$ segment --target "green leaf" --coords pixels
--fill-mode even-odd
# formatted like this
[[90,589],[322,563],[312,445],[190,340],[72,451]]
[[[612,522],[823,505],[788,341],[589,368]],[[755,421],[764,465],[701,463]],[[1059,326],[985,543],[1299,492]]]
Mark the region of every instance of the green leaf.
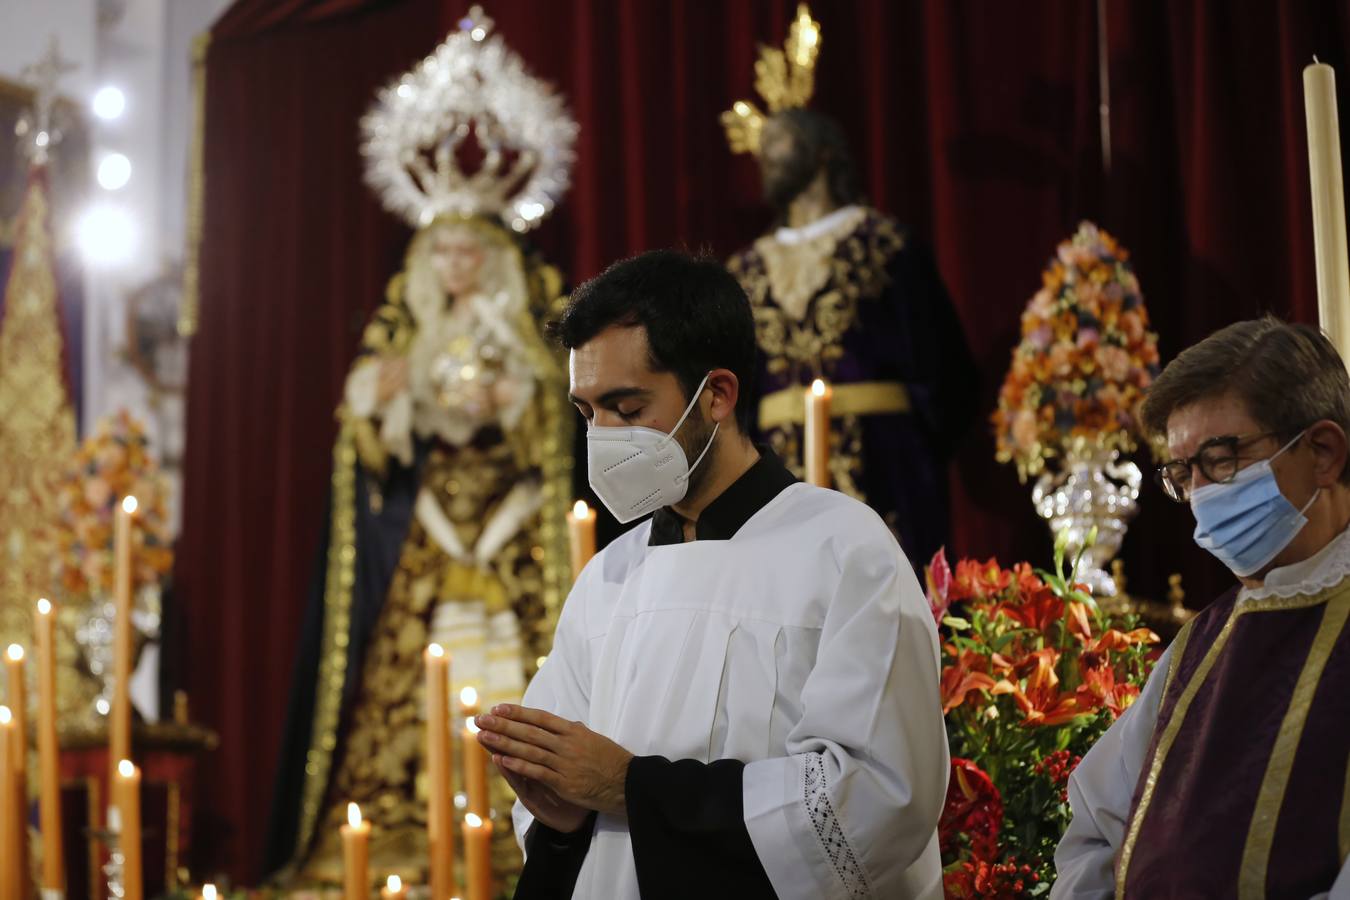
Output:
[[942,624],[955,630],[967,630],[972,627],[970,622],[963,618],[952,616],[947,616],[942,619]]

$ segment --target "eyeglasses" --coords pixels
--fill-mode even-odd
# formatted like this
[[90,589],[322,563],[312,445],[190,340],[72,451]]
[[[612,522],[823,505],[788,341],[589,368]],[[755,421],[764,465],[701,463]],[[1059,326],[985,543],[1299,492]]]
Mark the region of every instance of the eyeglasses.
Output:
[[1197,466],[1208,482],[1222,484],[1230,482],[1236,477],[1242,460],[1253,458],[1241,456],[1238,449],[1262,439],[1279,436],[1280,432],[1266,432],[1257,434],[1216,436],[1207,440],[1202,444],[1196,454],[1188,458],[1176,459],[1161,465],[1155,472],[1155,480],[1170,499],[1180,503],[1188,502],[1191,489],[1192,473]]

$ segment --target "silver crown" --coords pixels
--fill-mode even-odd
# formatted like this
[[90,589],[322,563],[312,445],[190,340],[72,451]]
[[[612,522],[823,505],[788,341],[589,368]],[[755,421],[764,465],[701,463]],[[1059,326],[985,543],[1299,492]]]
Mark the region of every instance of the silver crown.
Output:
[[[379,91],[375,104],[361,121],[367,183],[378,193],[385,207],[418,228],[443,215],[496,215],[520,233],[539,225],[567,191],[578,127],[553,87],[530,74],[519,56],[492,32],[493,22],[475,5],[442,44],[412,70]],[[477,166],[467,166],[463,157],[474,153],[482,158]]]

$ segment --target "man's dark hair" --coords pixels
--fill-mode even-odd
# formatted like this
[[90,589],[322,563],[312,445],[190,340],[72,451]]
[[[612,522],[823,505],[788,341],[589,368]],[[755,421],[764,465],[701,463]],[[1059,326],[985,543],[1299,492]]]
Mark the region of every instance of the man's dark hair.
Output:
[[[1181,353],[1169,364],[1149,390],[1143,404],[1142,419],[1145,429],[1153,434],[1165,435],[1169,417],[1177,410],[1198,402],[1232,394],[1241,400],[1261,428],[1288,440],[1317,421],[1330,420],[1350,434],[1350,380],[1344,362],[1328,338],[1313,326],[1289,324],[1270,316],[1229,325]],[[1342,481],[1350,482],[1350,465],[1342,472]]]
[[788,127],[800,149],[826,168],[826,180],[831,198],[835,204],[842,206],[862,202],[862,194],[857,168],[843,130],[835,120],[819,112],[807,108],[793,107],[774,113],[773,119]]
[[669,371],[677,377],[688,400],[711,369],[724,368],[736,374],[740,388],[735,413],[741,433],[749,435],[756,356],[755,326],[748,298],[735,278],[716,260],[672,250],[654,250],[616,263],[575,290],[559,320],[549,324],[548,333],[568,350],[578,348],[612,325],[645,327],[653,371]]

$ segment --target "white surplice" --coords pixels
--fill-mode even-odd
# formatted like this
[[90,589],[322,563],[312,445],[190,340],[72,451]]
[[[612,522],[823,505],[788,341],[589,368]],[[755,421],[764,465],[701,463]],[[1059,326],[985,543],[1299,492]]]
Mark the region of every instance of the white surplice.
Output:
[[[936,830],[949,776],[949,756],[938,692],[939,660],[936,629],[917,579],[890,532],[872,510],[840,493],[795,483],[754,514],[731,539],[649,547],[650,523],[643,523],[610,545],[583,571],[562,612],[552,652],[525,694],[524,703],[583,723],[635,754],[704,761],[732,758],[742,762],[745,824],[760,862],[782,900],[833,898],[938,898],[943,894]],[[601,815],[573,897],[635,900],[640,896],[626,818]],[[518,802],[514,824],[521,843],[533,820]]]
[[[1160,657],[1139,697],[1094,745],[1069,777],[1068,791],[1073,818],[1055,853],[1057,874],[1050,900],[1102,900],[1115,895],[1115,862],[1124,840],[1136,786],[1151,744],[1172,654],[1171,647]],[[1270,571],[1259,589],[1242,589],[1236,604],[1267,597],[1311,594],[1336,584],[1350,573],[1350,531],[1345,531],[1310,559]],[[1320,893],[1310,900],[1350,900],[1350,860],[1346,861],[1329,894]]]

